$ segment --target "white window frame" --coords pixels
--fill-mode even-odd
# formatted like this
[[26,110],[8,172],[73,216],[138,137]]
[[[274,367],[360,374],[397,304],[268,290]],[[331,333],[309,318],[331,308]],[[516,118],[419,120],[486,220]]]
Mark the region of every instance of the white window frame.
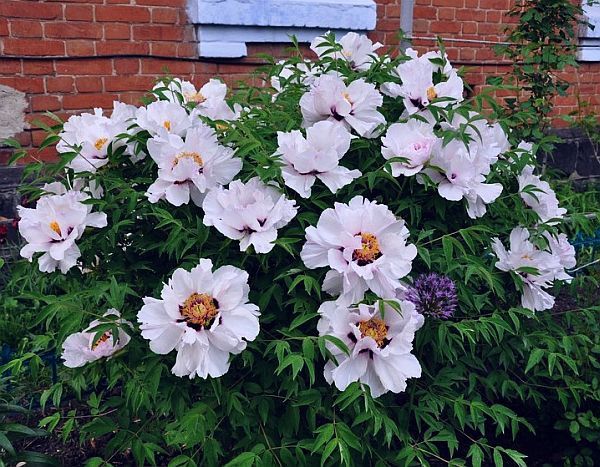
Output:
[[241,58],[247,55],[247,43],[269,43],[290,42],[289,36],[295,35],[299,42],[309,42],[316,36],[329,30],[339,35],[349,31],[366,32],[375,28],[377,16],[375,0],[188,0],[188,17],[196,27],[199,57]]
[[592,6],[586,5],[584,0],[583,8],[586,19],[589,23],[595,26],[594,30],[588,26],[582,27],[580,42],[581,47],[578,50],[578,61],[595,62],[600,61],[600,5],[596,5]]

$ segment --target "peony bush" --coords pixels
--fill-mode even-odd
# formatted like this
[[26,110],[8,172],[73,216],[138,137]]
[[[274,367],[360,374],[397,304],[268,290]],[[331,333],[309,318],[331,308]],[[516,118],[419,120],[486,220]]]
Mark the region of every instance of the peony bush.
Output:
[[[529,408],[546,404],[555,407],[596,397],[584,352],[591,341],[579,327],[566,350],[560,320],[551,316],[558,284],[570,282],[576,259],[563,225],[567,214],[550,185],[536,174],[536,145],[522,141],[506,125],[486,94],[466,99],[463,79],[442,50],[419,55],[412,48],[397,56],[374,53],[382,46],[351,32],[338,41],[329,33],[310,44],[318,59],[312,61],[300,56],[266,67],[263,87],[243,87],[228,98],[226,85],[214,78],[200,88],[177,78],[162,79],[140,107],[115,102],[113,109],[74,116],[52,128],[44,146],[56,144],[60,162],[27,167],[35,181],[25,189],[36,206],[19,208],[23,263],[13,266],[11,288],[18,303],[37,311],[36,322],[46,329],[27,342],[32,350],[18,361],[39,359],[39,352],[56,349],[64,364],[57,381],[43,383],[44,426],[83,440],[104,439],[103,455],[89,459],[88,465],[110,465],[117,455],[139,465],[405,465],[437,461],[478,465],[509,460],[525,465],[515,439],[533,429]],[[577,386],[570,394],[541,390],[557,378]],[[83,401],[69,411],[61,409],[61,399]]]

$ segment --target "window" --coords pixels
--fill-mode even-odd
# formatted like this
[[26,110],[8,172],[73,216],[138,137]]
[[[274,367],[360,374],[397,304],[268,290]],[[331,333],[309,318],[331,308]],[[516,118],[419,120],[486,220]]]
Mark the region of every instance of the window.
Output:
[[579,61],[600,61],[600,6],[586,6],[584,1],[584,11],[589,23],[595,26],[595,28],[587,27],[583,28],[580,43],[581,46],[579,50],[578,57]]
[[328,30],[340,34],[350,31],[367,31],[375,28],[376,18],[376,6],[374,0],[188,0],[188,14],[191,21],[196,27],[199,55],[203,57],[242,57],[247,55],[247,43],[260,43],[289,42],[289,35],[295,35],[300,42],[307,42],[316,36]]

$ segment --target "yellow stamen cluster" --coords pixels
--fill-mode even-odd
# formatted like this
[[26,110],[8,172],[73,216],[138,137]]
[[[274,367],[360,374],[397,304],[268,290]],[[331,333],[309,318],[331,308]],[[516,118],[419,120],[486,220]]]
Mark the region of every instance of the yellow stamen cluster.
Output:
[[197,327],[209,328],[218,313],[216,302],[210,295],[206,294],[192,293],[180,307],[180,311],[186,322]]
[[353,104],[353,103],[350,97],[349,93],[343,91],[342,96],[348,103]]
[[108,138],[100,138],[95,141],[94,146],[97,150],[101,150],[108,140]]
[[195,92],[197,93],[187,93],[183,96],[186,98],[188,102],[194,102],[198,104],[202,103],[206,101],[206,97],[201,93],[199,92]]
[[62,235],[62,232],[59,225],[57,221],[52,221],[51,223],[50,221],[49,227],[56,233],[60,236]]
[[371,263],[381,256],[381,252],[378,241],[375,235],[368,233],[361,233],[362,245],[360,249],[354,250],[352,258],[360,264],[362,263],[365,264]]
[[360,322],[358,326],[362,337],[370,337],[376,342],[378,347],[381,348],[384,346],[386,339],[388,327],[386,325],[384,321],[379,318],[372,318],[369,320]]
[[165,120],[163,123],[163,127],[168,131],[172,130],[171,129],[171,122],[169,120]]
[[203,160],[199,153],[195,152],[188,152],[184,151],[177,155],[173,163],[173,167],[174,167],[178,164],[181,159],[186,159],[184,158],[192,159],[200,166],[204,165],[203,164]]
[[432,86],[428,88],[426,92],[428,100],[430,100],[430,101],[438,97],[435,88]]

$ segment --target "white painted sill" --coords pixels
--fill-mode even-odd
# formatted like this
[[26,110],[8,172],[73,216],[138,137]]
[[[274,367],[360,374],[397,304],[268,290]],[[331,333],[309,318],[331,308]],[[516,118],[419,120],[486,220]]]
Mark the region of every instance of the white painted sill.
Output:
[[578,60],[582,62],[600,62],[600,6],[584,6],[584,11],[587,18],[588,22],[595,26],[595,28],[587,27],[581,29],[583,29],[580,40],[580,45],[583,45],[578,50]]
[[375,29],[376,19],[376,6],[374,0],[188,0],[188,15],[190,20],[196,27],[199,57],[216,57],[239,58],[247,55],[247,43],[261,43],[290,42],[289,36],[295,35],[299,42],[308,42],[318,35],[328,30],[340,34],[350,31],[364,32]]

